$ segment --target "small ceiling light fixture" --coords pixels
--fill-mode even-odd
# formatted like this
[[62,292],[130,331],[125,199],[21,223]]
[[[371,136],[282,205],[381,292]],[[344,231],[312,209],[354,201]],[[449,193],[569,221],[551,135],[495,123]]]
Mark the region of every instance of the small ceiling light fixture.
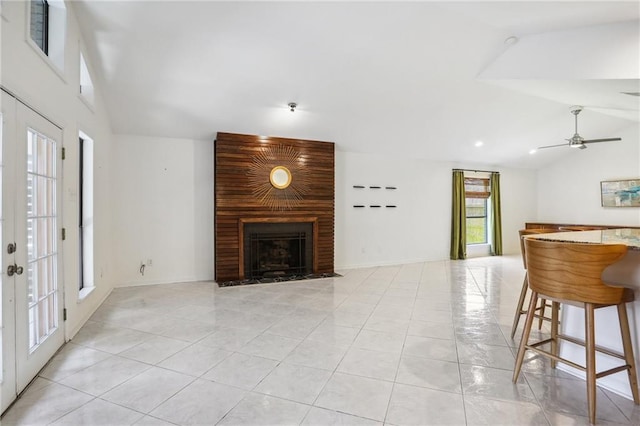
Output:
[[504,40],[504,43],[507,45],[513,45],[517,43],[519,39],[515,36],[510,36]]
[[476,147],[480,147],[483,146],[483,142],[481,141],[476,141],[475,144]]
[[288,102],[288,107],[289,107],[291,112],[294,112],[298,105],[294,102],[290,102],[289,104]]

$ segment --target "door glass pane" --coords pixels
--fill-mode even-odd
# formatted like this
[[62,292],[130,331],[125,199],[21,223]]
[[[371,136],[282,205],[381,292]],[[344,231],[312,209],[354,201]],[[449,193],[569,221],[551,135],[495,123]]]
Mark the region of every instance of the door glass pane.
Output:
[[57,295],[57,232],[56,199],[56,142],[32,129],[28,129],[27,190],[27,241],[28,247],[27,278],[29,321],[29,349],[32,353],[58,326]]

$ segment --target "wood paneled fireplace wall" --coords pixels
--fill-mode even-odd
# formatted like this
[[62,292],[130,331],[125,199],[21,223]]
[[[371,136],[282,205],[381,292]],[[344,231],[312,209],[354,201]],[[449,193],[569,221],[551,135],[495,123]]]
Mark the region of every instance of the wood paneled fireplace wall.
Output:
[[[215,277],[217,282],[246,279],[245,239],[245,224],[273,223],[312,224],[312,239],[305,244],[312,244],[312,259],[308,259],[308,267],[315,274],[334,273],[334,143],[326,142],[225,133],[218,133],[215,143]],[[275,169],[285,169],[291,178],[283,189],[273,177]]]

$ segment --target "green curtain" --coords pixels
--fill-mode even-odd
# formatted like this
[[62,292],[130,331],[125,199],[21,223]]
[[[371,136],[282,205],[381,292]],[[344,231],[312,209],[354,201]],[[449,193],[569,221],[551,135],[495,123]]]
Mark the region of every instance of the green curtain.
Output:
[[465,194],[464,171],[453,171],[452,204],[451,240],[450,258],[454,260],[466,258],[466,205]]
[[492,240],[491,255],[503,255],[502,238],[501,213],[500,188],[500,174],[496,172],[492,172],[490,180],[491,206],[492,218]]

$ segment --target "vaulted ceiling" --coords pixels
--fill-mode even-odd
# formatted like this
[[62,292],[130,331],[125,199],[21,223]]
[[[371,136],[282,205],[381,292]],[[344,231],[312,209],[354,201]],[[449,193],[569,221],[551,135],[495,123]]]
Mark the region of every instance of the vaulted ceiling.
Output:
[[[573,118],[568,107],[579,103],[587,108],[580,114],[580,134],[586,138],[610,137],[640,121],[640,97],[620,93],[640,91],[640,2],[627,2],[322,2],[100,1],[79,0],[72,3],[81,24],[93,78],[101,89],[115,133],[212,140],[218,131],[335,141],[339,150],[497,166],[537,168],[580,151],[561,148],[528,153],[534,147],[559,143],[573,135]],[[297,112],[289,112],[288,102],[298,102]],[[595,144],[589,148],[606,150],[606,144]]]

